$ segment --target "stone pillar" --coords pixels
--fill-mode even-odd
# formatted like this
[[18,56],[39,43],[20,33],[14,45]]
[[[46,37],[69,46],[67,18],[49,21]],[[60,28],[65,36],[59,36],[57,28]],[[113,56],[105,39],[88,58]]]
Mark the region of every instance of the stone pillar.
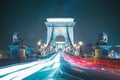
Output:
[[94,58],[100,58],[101,56],[101,50],[99,49],[95,49],[95,54]]
[[20,46],[18,45],[13,45],[9,46],[10,50],[10,54],[11,58],[18,58],[19,56],[19,52]]
[[105,46],[99,46],[99,47],[101,51],[101,57],[104,58],[108,58],[109,50],[112,46],[108,45],[103,45]]
[[26,58],[25,49],[20,48],[19,51],[19,56],[21,60],[25,60]]
[[93,57],[98,58],[108,58],[108,54],[109,50],[111,47],[112,46],[104,45],[102,46],[97,46],[99,47],[95,49],[95,56]]
[[10,48],[10,54],[11,58],[12,58],[25,59],[26,57],[26,49],[25,48],[21,48],[21,46],[19,45],[12,45],[8,47]]

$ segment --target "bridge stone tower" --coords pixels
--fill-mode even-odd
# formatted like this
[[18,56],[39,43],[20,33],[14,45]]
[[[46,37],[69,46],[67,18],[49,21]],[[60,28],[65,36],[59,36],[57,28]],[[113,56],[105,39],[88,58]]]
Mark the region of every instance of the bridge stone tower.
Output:
[[75,25],[74,19],[72,18],[47,18],[47,22],[45,22],[45,24],[47,27],[47,45],[51,44],[54,45],[55,45],[55,40],[57,36],[63,36],[65,39],[65,45],[72,44],[73,45],[74,44],[73,33],[73,29]]

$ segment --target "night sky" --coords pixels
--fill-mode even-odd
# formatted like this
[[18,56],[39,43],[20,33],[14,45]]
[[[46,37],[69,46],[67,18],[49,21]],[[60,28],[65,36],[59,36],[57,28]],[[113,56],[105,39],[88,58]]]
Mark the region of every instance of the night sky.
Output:
[[40,39],[42,39],[43,43],[46,43],[47,36],[47,32],[46,27],[44,23],[46,20],[46,18],[74,18],[76,23],[76,25],[74,29],[74,37],[75,43],[81,40],[86,43],[89,42],[93,44],[95,44],[97,41],[98,33],[101,32],[105,32],[107,33],[109,38],[108,43],[111,45],[116,45],[120,44],[120,1],[118,0],[0,0],[0,49],[7,49],[10,44],[11,46],[12,42],[12,36],[14,32],[20,32],[24,40],[26,46],[32,47],[36,45],[37,44],[36,42]]

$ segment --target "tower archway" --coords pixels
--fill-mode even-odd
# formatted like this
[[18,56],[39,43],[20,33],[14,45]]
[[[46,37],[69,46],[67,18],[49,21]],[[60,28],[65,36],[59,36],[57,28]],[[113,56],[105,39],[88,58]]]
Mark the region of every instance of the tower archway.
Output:
[[56,35],[55,42],[65,42],[65,37],[62,35],[58,35],[57,37]]
[[60,36],[64,36],[65,40],[65,45],[72,44],[73,45],[74,44],[73,33],[73,27],[75,26],[75,22],[72,22],[75,20],[72,18],[47,18],[47,22],[45,22],[45,24],[47,27],[47,45],[52,44],[50,45],[56,46],[55,39],[56,41],[56,37],[62,35]]
[[59,36],[56,36],[55,40],[56,50],[60,51],[65,48],[65,37],[61,35],[57,35]]

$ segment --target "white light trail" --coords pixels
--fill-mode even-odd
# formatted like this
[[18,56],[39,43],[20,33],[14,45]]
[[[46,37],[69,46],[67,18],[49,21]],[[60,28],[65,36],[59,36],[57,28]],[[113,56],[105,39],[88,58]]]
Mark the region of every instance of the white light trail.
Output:
[[[56,59],[59,59],[59,57],[58,56],[61,56],[59,54],[56,55],[54,59],[50,60],[51,58],[49,59],[50,61],[46,61],[46,62],[42,63],[38,61],[38,62],[37,61],[35,63],[31,63],[31,64],[24,64],[23,66],[22,65],[15,66],[12,68],[11,66],[10,68],[7,69],[7,68],[2,71],[8,70],[8,72],[6,72],[11,74],[7,74],[7,75],[0,78],[0,80],[11,80],[12,79],[12,80],[21,80],[30,75],[40,70],[45,67],[55,63],[57,61]],[[28,68],[25,69],[22,69],[23,67],[25,68],[26,65]],[[10,69],[14,69],[14,70],[11,71],[9,71]],[[18,67],[19,69],[14,69],[14,68],[17,68]],[[19,69],[22,69],[22,70],[19,70]],[[15,70],[18,70],[18,71],[15,71]],[[29,65],[29,67],[27,65]],[[32,65],[34,65],[33,67]],[[59,66],[58,64],[57,66]],[[6,74],[5,72],[4,74]],[[2,73],[1,74],[2,75]],[[36,64],[35,64],[36,63]],[[25,66],[24,65],[25,65]],[[19,67],[20,67],[20,68]],[[14,71],[14,72],[13,72]],[[11,73],[10,72],[11,72]]]
[[26,64],[22,64],[20,65],[16,64],[16,66],[7,67],[7,68],[0,69],[0,76],[10,73],[15,71],[29,67],[33,66],[39,63],[40,62],[35,61],[37,62],[28,63]]
[[[32,74],[45,67],[55,63],[57,61],[58,61],[60,54],[57,54],[54,59],[45,63],[41,65],[41,64],[32,69],[27,70],[22,73],[22,74],[12,80],[21,80],[26,77]],[[24,73],[25,73],[25,74],[24,75]]]
[[54,63],[53,67],[56,68],[60,66],[60,53],[58,53],[56,57],[54,59],[55,65]]
[[0,76],[4,76],[5,75],[16,71],[19,70],[26,68],[27,68],[31,67],[40,63],[43,63],[47,61],[47,60],[42,61],[41,59],[41,61],[39,60],[37,61],[35,61],[30,63],[26,63],[22,64],[24,63],[19,64],[15,64],[15,66],[10,65],[12,66],[4,68],[2,68],[0,70]]
[[25,63],[23,64],[24,63],[14,64],[14,67],[12,64],[10,67],[2,68],[1,66],[0,71],[0,77],[13,72],[17,71],[22,69],[31,67],[41,63],[43,63],[52,59],[53,57],[50,58],[45,60],[40,60],[32,62]]
[[[21,70],[10,74],[2,78],[1,78],[1,80],[10,80],[11,79],[14,80],[15,77],[18,77],[18,79],[15,79],[15,80],[22,80],[22,78],[26,77],[27,76],[34,73],[34,72],[38,71],[40,69],[45,66],[45,64],[38,64],[38,65],[31,67],[24,70]],[[21,77],[19,78],[19,77]],[[21,78],[21,79],[20,79]]]

